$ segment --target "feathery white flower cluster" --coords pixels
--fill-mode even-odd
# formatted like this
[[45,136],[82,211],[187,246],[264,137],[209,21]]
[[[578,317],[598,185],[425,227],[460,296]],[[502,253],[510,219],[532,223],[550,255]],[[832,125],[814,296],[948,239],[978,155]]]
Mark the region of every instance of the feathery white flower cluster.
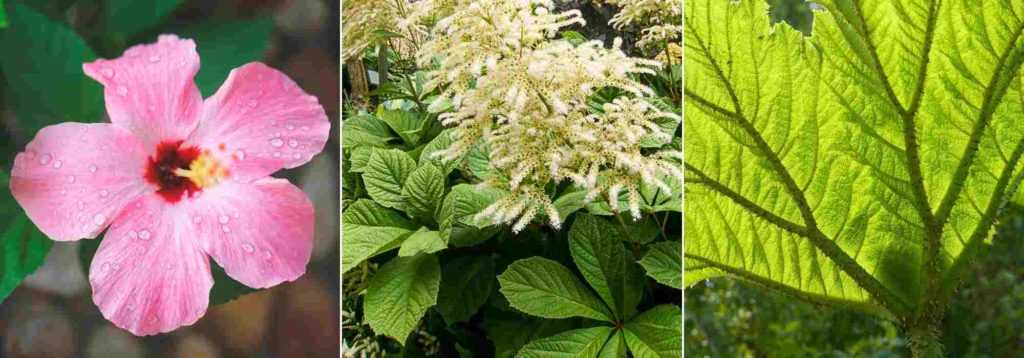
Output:
[[635,25],[642,28],[641,33],[641,38],[637,44],[641,47],[646,47],[658,44],[677,44],[681,42],[682,36],[682,22],[683,0],[595,0],[595,1],[619,7],[620,11],[611,19],[610,24],[618,29],[628,26]]
[[342,5],[344,15],[342,37],[342,56],[344,60],[360,57],[366,49],[378,43],[387,41],[391,43],[392,49],[402,55],[412,55],[426,34],[424,13],[421,4],[407,0],[343,0]]
[[[647,103],[652,91],[630,76],[642,73],[653,74],[660,65],[657,61],[628,57],[620,49],[620,39],[608,50],[598,40],[575,45],[565,40],[554,40],[560,28],[584,22],[576,10],[553,14],[546,9],[553,4],[544,0],[501,0],[473,1],[459,0],[449,16],[438,21],[419,53],[420,67],[437,66],[430,73],[427,88],[444,88],[437,104],[450,100],[456,110],[439,116],[445,126],[455,126],[453,144],[445,150],[434,153],[448,160],[461,157],[482,140],[490,149],[490,163],[504,178],[490,178],[486,184],[508,190],[512,194],[501,199],[477,215],[478,220],[490,219],[493,223],[513,223],[513,231],[520,231],[539,213],[545,213],[552,227],[560,227],[562,218],[545,192],[547,184],[570,180],[587,191],[587,202],[605,193],[616,211],[619,193],[626,191],[633,216],[640,217],[640,184],[646,183],[671,193],[670,187],[662,178],[683,178],[680,168],[663,154],[645,155],[641,150],[643,141],[651,137],[668,143],[674,134],[659,126],[656,120],[666,118],[681,122],[681,118]],[[596,110],[587,103],[596,91],[608,87],[618,88],[628,93]]]

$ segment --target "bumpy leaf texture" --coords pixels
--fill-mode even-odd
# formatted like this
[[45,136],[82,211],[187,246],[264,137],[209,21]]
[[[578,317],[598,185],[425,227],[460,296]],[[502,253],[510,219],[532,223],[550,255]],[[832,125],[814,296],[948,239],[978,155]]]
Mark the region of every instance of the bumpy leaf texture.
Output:
[[881,313],[906,313],[957,284],[958,273],[975,250],[989,238],[994,218],[1014,193],[1022,175],[1019,163],[1024,147],[1024,95],[1020,68],[1024,57],[1024,2],[1013,0],[822,0],[809,38],[783,24],[770,25],[765,1],[687,0],[685,9],[686,85],[685,161],[687,186],[685,265],[688,274],[701,278],[726,273],[808,299],[841,304]]

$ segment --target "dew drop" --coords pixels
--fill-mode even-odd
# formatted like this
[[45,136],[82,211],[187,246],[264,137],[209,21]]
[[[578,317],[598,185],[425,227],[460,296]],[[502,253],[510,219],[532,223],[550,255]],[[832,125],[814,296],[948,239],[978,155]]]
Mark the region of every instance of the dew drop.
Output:
[[174,265],[172,263],[168,262],[164,264],[164,268],[167,270],[169,270],[173,269]]
[[244,160],[246,155],[244,151],[240,149],[238,150],[236,150],[235,154],[238,160]]
[[286,128],[291,131],[295,129],[295,126],[293,125],[287,125]]
[[93,218],[93,223],[96,225],[101,225],[105,222],[106,218],[105,215],[101,214],[96,214]]
[[249,100],[248,102],[248,106],[251,108],[253,108],[257,106],[258,105],[258,101],[254,100]]
[[119,85],[116,90],[119,95],[123,97],[127,95],[128,91],[128,89],[127,87],[123,85]]
[[88,168],[89,172],[91,173],[95,173],[97,171],[97,167],[94,165],[90,165]]
[[229,233],[231,231],[229,226],[225,225],[222,225],[222,231],[226,233]]
[[110,194],[109,193],[107,190],[101,190],[100,192],[100,196],[102,197],[106,197]]
[[294,148],[298,147],[299,144],[297,140],[293,139],[291,141],[290,139],[288,143],[289,147]]
[[44,154],[44,155],[40,157],[39,162],[41,165],[45,165],[49,163],[52,159],[52,156],[49,154]]
[[105,77],[109,79],[113,77],[114,75],[114,70],[110,68],[105,68],[101,70],[101,71],[104,77]]
[[278,158],[282,157],[280,152],[275,152],[274,154],[273,152],[273,157]]
[[301,159],[301,154],[299,153],[295,153],[293,156],[294,159]]
[[301,127],[302,132],[303,131],[307,131],[310,130],[310,127],[308,126],[305,126]]
[[60,194],[62,195],[66,195],[67,194],[67,190],[61,190]]
[[73,175],[71,175],[67,177],[67,181],[70,183],[75,183],[76,179],[77,178]]
[[117,263],[113,263],[112,265],[112,269],[116,271],[120,269],[121,266]]
[[271,260],[273,255],[272,254],[269,250],[264,250],[264,258],[269,261],[270,260]]
[[110,271],[111,267],[110,263],[104,263],[101,265],[101,269],[104,271]]
[[248,243],[243,243],[242,246],[243,250],[248,253],[253,253],[255,250],[254,246],[252,244]]
[[158,55],[154,55],[149,57],[149,62],[154,63],[156,63],[160,61],[161,59],[162,58]]
[[63,163],[63,162],[59,160],[55,160],[57,161],[54,161],[52,166],[54,169],[58,169],[62,167]]
[[274,147],[278,147],[276,148],[282,147],[284,143],[282,139],[278,138],[275,137],[270,140],[270,144]]
[[128,236],[128,237],[133,239],[138,238],[138,234],[136,231],[132,230],[133,231],[129,231]]
[[150,239],[151,235],[151,233],[147,230],[141,230],[138,235],[140,240],[146,241]]
[[218,221],[222,224],[227,224],[230,220],[230,219],[227,215],[223,215],[223,214],[219,216]]

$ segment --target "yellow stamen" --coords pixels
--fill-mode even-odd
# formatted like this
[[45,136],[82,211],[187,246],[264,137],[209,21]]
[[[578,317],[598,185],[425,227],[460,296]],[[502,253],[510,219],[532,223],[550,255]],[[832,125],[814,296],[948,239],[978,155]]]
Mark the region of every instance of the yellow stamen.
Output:
[[203,151],[196,159],[191,162],[188,169],[176,169],[173,173],[181,177],[187,178],[200,188],[210,187],[217,184],[228,175],[227,169],[219,164],[207,151]]

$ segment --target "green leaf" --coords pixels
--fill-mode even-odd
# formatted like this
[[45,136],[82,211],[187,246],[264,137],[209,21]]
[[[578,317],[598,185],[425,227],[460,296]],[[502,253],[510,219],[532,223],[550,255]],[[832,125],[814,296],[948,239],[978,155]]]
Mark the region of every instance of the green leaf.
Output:
[[405,211],[414,217],[420,218],[428,220],[433,220],[438,206],[442,201],[445,188],[445,176],[437,167],[430,163],[425,163],[410,173],[402,189],[402,195],[405,201],[408,205]]
[[657,222],[652,215],[647,216],[639,220],[634,221],[631,215],[626,213],[617,214],[626,226],[619,225],[615,227],[622,238],[628,241],[644,244],[648,243],[656,239],[660,233],[660,228]]
[[399,251],[399,256],[414,256],[421,253],[429,254],[444,250],[447,246],[447,244],[437,231],[430,230],[425,227],[422,227],[402,242]]
[[[664,241],[649,246],[649,250],[642,258],[639,262],[649,276],[662,284],[682,290],[682,248],[679,242],[671,241]],[[687,276],[691,273],[687,271]]]
[[508,300],[511,306],[527,314],[547,318],[585,317],[598,320],[613,321],[613,316],[594,294],[567,268],[552,260],[539,257],[532,257],[514,262],[498,277],[502,293]]
[[[2,253],[0,253],[0,302],[4,301],[24,279],[41,265],[52,246],[53,242],[38,230],[20,210],[13,204],[13,200],[5,193],[1,204],[9,219],[3,232],[0,232],[0,240],[2,240]],[[6,189],[7,185],[6,174],[0,172],[0,182]]]
[[480,142],[475,145],[469,150],[464,159],[471,174],[481,180],[485,180],[496,176],[500,176],[500,174],[490,163],[490,150],[488,145],[484,142]]
[[623,332],[626,343],[634,357],[641,358],[651,357],[676,358],[682,356],[682,334],[682,313],[680,307],[670,304],[657,306],[639,315],[625,324]]
[[[573,320],[568,319],[558,320],[525,316],[518,313],[510,312],[487,307],[484,311],[485,318],[482,322],[489,339],[495,344],[495,358],[512,358],[522,346],[536,339],[550,336],[570,329],[574,327]],[[499,294],[493,297],[501,297]]]
[[370,157],[374,150],[373,147],[361,146],[348,150],[350,164],[349,171],[353,173],[365,173]]
[[568,41],[575,46],[577,46],[588,41],[587,37],[579,32],[575,31],[564,31],[560,32],[560,38]]
[[376,114],[379,119],[384,122],[396,133],[401,137],[404,142],[410,145],[414,145],[419,144],[419,141],[423,134],[426,122],[425,117],[416,112],[405,110],[389,110],[380,105]]
[[369,196],[383,206],[405,211],[407,207],[407,203],[402,194],[404,184],[408,176],[416,167],[416,163],[409,155],[398,149],[375,149],[371,154],[366,166],[363,178]]
[[270,37],[273,27],[273,22],[271,18],[256,18],[258,19],[229,22],[220,21],[203,23],[185,28],[180,33],[182,37],[194,39],[197,45],[197,50],[202,60],[202,65],[195,79],[197,85],[205,97],[211,96],[221,85],[226,79],[231,70],[249,62],[262,60],[269,47]]
[[948,296],[958,283],[960,274],[992,231],[993,220],[1020,177],[1020,158],[1024,152],[1024,129],[1018,118],[1024,107],[1019,77],[1024,57],[1024,18],[1014,15],[1022,10],[1018,1],[996,1],[980,6],[975,0],[858,2],[842,0],[821,2],[827,10],[815,13],[813,33],[807,37],[785,25],[771,26],[764,1],[723,2],[702,0],[686,2],[685,146],[686,200],[685,223],[687,260],[805,299],[900,316],[943,308],[916,306]]
[[370,200],[362,199],[350,204],[342,216],[342,236],[343,244],[341,270],[343,274],[363,261],[377,254],[396,248],[410,235],[415,231],[418,227],[396,211],[385,208]]
[[632,256],[628,253],[619,239],[613,236],[617,227],[599,217],[583,214],[576,217],[569,234],[569,247],[574,261],[586,280],[608,306],[612,308],[618,320],[624,320],[634,315],[643,291],[643,277]]
[[2,0],[0,0],[0,29],[5,29],[8,25],[6,10]]
[[386,147],[389,141],[395,139],[387,124],[372,115],[365,114],[346,118],[343,124],[342,135],[342,143],[343,149],[348,149],[360,146],[375,147]]
[[441,236],[448,238],[448,242],[454,246],[472,246],[487,240],[498,232],[498,228],[487,222],[476,222],[474,216],[496,201],[500,197],[506,193],[501,190],[478,185],[459,184],[453,187],[446,197],[438,213],[437,220],[440,225]]
[[96,56],[81,37],[71,29],[50,19],[21,3],[15,3],[10,6],[9,27],[0,31],[0,48],[4,49],[6,55],[0,56],[0,65],[8,90],[4,91],[22,127],[28,133],[34,133],[44,126],[66,121],[93,122],[100,120],[105,112],[101,85],[84,75],[81,64],[94,60]]
[[446,263],[443,268],[441,285],[437,308],[444,319],[449,325],[467,320],[474,315],[477,311],[487,300],[493,289],[495,281],[495,266],[494,259],[488,256],[467,256],[458,258]]
[[129,38],[142,31],[152,28],[161,22],[176,8],[181,4],[183,0],[157,0],[144,2],[129,0],[106,0],[103,4],[103,20],[106,27],[105,32]]
[[565,221],[567,217],[584,207],[584,199],[586,195],[586,191],[580,190],[576,190],[561,194],[554,200],[552,204],[558,212],[562,220]]
[[419,321],[429,308],[436,303],[441,277],[440,267],[436,255],[419,255],[412,257],[396,257],[380,268],[370,280],[364,303],[365,320],[376,333],[394,338],[400,342],[405,342],[406,338],[416,327]]
[[616,331],[611,338],[610,337],[601,350],[598,358],[623,358],[627,357],[627,348],[622,331]]
[[422,165],[429,162],[440,168],[443,174],[447,176],[454,168],[458,166],[461,160],[444,161],[440,158],[432,156],[434,152],[449,148],[454,141],[451,136],[453,131],[449,129],[443,131],[427,144],[422,151],[419,157],[419,164]]
[[571,357],[586,358],[597,357],[609,336],[614,330],[610,327],[601,326],[568,331],[549,337],[530,342],[519,351],[516,357],[527,358]]

